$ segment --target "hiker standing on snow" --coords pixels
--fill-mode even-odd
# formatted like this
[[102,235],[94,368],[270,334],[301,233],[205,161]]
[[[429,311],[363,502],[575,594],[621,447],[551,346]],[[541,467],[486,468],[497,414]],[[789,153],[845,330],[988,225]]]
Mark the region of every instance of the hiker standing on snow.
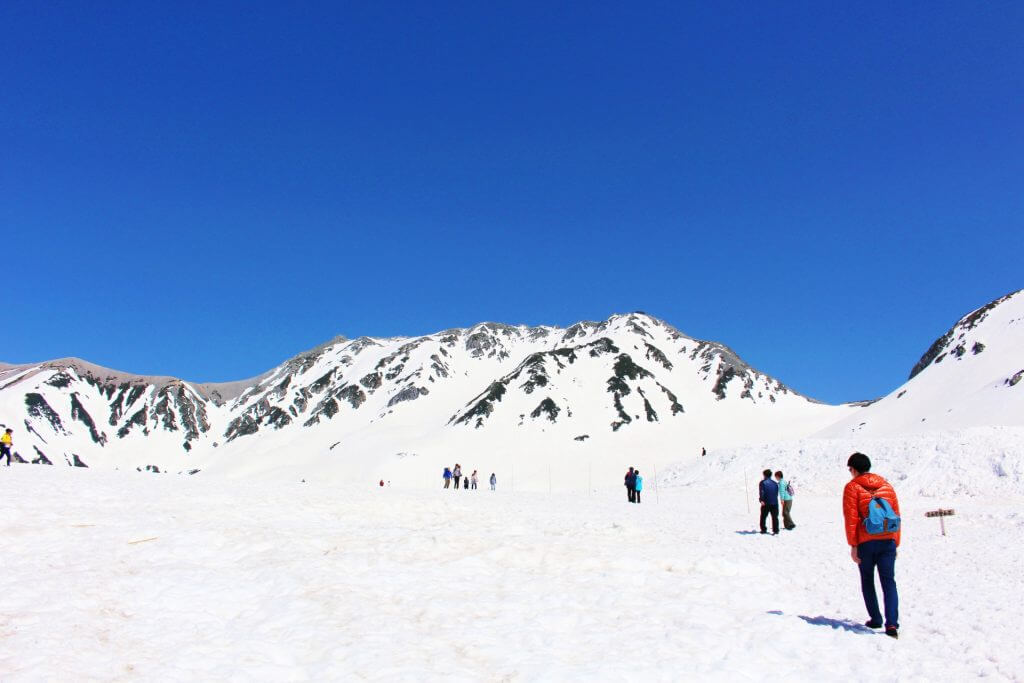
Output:
[[775,481],[772,480],[772,471],[766,468],[763,472],[763,479],[759,485],[760,517],[760,534],[767,534],[766,524],[766,520],[769,514],[771,515],[772,525],[772,534],[777,536],[779,529],[779,515],[778,498],[779,488]]
[[457,463],[456,463],[453,470],[454,486],[455,489],[459,489],[460,485],[461,471],[461,466]]
[[852,480],[845,485],[843,496],[843,507],[846,537],[851,549],[851,558],[859,566],[862,594],[870,619],[865,625],[871,628],[880,628],[883,624],[874,583],[874,574],[877,567],[884,598],[885,619],[884,623],[886,635],[898,639],[898,594],[894,576],[894,569],[900,538],[898,499],[892,486],[881,476],[870,473],[871,461],[864,453],[855,452],[847,461]]
[[445,466],[443,475],[444,481],[444,488],[446,489],[450,488],[451,481],[453,476],[451,469]]
[[13,445],[13,430],[10,428],[6,428],[5,432],[0,437],[0,461],[6,456],[6,466],[10,467],[11,457],[11,449]]
[[474,470],[471,476],[471,489],[476,490],[478,485],[478,479],[477,470]]
[[640,475],[639,469],[634,471],[635,479],[634,489],[635,491],[635,503],[640,504],[641,502],[641,493],[643,485],[643,479]]
[[627,501],[634,504],[636,495],[635,488],[635,483],[636,475],[633,467],[630,467],[624,478],[624,484],[627,489]]
[[490,479],[489,481],[491,490],[494,491],[496,490],[496,475],[497,474],[493,473],[490,475]]
[[793,501],[793,490],[790,482],[785,480],[782,471],[776,471],[774,476],[777,481],[780,496],[782,503],[782,511],[783,525],[786,530],[792,530],[796,526],[791,517],[791,512]]

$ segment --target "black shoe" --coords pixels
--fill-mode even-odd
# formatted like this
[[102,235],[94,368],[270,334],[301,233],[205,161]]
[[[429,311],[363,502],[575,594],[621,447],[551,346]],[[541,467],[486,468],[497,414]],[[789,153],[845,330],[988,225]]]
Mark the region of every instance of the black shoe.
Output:
[[768,532],[763,530],[759,532],[761,533],[759,534],[763,534],[763,535],[768,533]]
[[885,628],[885,635],[886,635],[895,639],[898,639],[898,628],[894,626],[890,626]]
[[771,535],[775,536],[773,535],[778,535],[778,532],[776,531],[771,533],[773,534]]
[[877,629],[882,627],[883,625],[881,621],[869,620],[865,624],[866,627],[873,629]]

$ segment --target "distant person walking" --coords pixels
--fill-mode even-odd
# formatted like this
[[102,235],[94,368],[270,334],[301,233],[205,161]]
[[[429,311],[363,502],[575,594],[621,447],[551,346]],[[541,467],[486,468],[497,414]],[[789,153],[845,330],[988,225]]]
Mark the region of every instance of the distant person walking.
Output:
[[497,483],[496,475],[495,473],[491,473],[489,481],[491,490],[494,491],[496,490],[496,481]]
[[463,486],[464,490],[469,490],[470,488],[470,477],[466,475],[463,479]]
[[629,467],[624,479],[624,484],[627,489],[627,498],[628,502],[633,503],[635,502],[635,472],[633,467]]
[[451,469],[445,466],[443,475],[444,483],[444,488],[446,489],[450,488],[451,483],[453,476]]
[[792,530],[796,526],[791,517],[791,511],[793,503],[793,489],[791,483],[784,479],[783,471],[776,471],[774,475],[779,489],[779,493],[782,503],[782,513],[783,525],[786,530]]
[[6,456],[6,466],[10,467],[11,459],[11,449],[13,445],[13,430],[10,428],[6,428],[5,432],[0,437],[0,461]]
[[457,463],[456,463],[453,470],[454,486],[455,489],[459,489],[460,485],[461,471],[461,466]]
[[635,478],[635,483],[634,487],[635,491],[635,503],[640,504],[641,502],[641,493],[643,486],[643,479],[640,475],[640,470],[634,470]]
[[777,535],[779,530],[778,485],[772,479],[772,471],[766,468],[763,472],[763,479],[759,485],[760,517],[760,534],[767,534],[766,522],[768,515],[771,515],[773,535]]
[[702,447],[702,449],[701,456],[704,457],[706,456],[706,448]]
[[900,541],[899,504],[894,488],[881,476],[870,473],[871,463],[867,455],[857,452],[848,458],[848,469],[852,478],[844,487],[843,506],[846,539],[851,548],[851,558],[859,567],[863,599],[869,615],[868,628],[881,628],[883,623],[875,588],[874,575],[876,566],[883,592],[885,614],[884,623],[886,635],[898,639],[898,594],[894,576],[897,551]]
[[476,490],[478,486],[478,475],[477,470],[473,470],[471,477],[471,489]]

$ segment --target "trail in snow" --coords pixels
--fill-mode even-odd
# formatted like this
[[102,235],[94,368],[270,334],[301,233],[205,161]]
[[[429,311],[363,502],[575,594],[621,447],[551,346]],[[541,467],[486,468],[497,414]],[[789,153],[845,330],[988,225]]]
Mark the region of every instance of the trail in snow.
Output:
[[899,642],[860,627],[866,617],[841,528],[838,498],[799,496],[793,512],[799,528],[774,538],[751,533],[757,522],[740,493],[712,487],[677,489],[647,490],[644,504],[631,507],[619,493],[552,495],[525,493],[320,487],[19,466],[0,472],[0,505],[6,524],[0,542],[6,569],[0,579],[0,676],[6,681],[45,679],[228,679],[321,680],[353,677],[427,679],[756,679],[766,670],[799,678],[860,679],[869,668],[874,680],[1024,678],[1024,648],[1020,642],[1024,518],[1013,501],[943,500],[958,509],[945,538],[923,513],[937,501],[904,496],[905,532],[897,566],[903,628]]

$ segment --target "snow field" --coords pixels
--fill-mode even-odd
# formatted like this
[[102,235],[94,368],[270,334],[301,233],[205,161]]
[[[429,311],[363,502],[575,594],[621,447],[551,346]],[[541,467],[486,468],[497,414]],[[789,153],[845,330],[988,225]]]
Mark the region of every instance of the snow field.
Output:
[[[793,514],[799,528],[776,537],[755,535],[756,509],[747,514],[742,492],[713,486],[678,488],[646,491],[642,506],[626,504],[624,491],[591,495],[329,487],[318,484],[252,482],[18,465],[0,472],[0,507],[7,522],[0,543],[6,567],[0,579],[0,675],[3,680],[335,680],[339,679],[460,680],[758,680],[766,670],[803,679],[849,680],[871,670],[874,680],[961,680],[982,676],[1003,680],[1024,679],[1024,647],[1020,643],[1024,517],[1011,500],[901,498],[906,528],[897,566],[903,628],[900,642],[866,630],[857,574],[843,537],[839,499],[798,495]],[[957,508],[945,538],[923,512],[939,506]]]

